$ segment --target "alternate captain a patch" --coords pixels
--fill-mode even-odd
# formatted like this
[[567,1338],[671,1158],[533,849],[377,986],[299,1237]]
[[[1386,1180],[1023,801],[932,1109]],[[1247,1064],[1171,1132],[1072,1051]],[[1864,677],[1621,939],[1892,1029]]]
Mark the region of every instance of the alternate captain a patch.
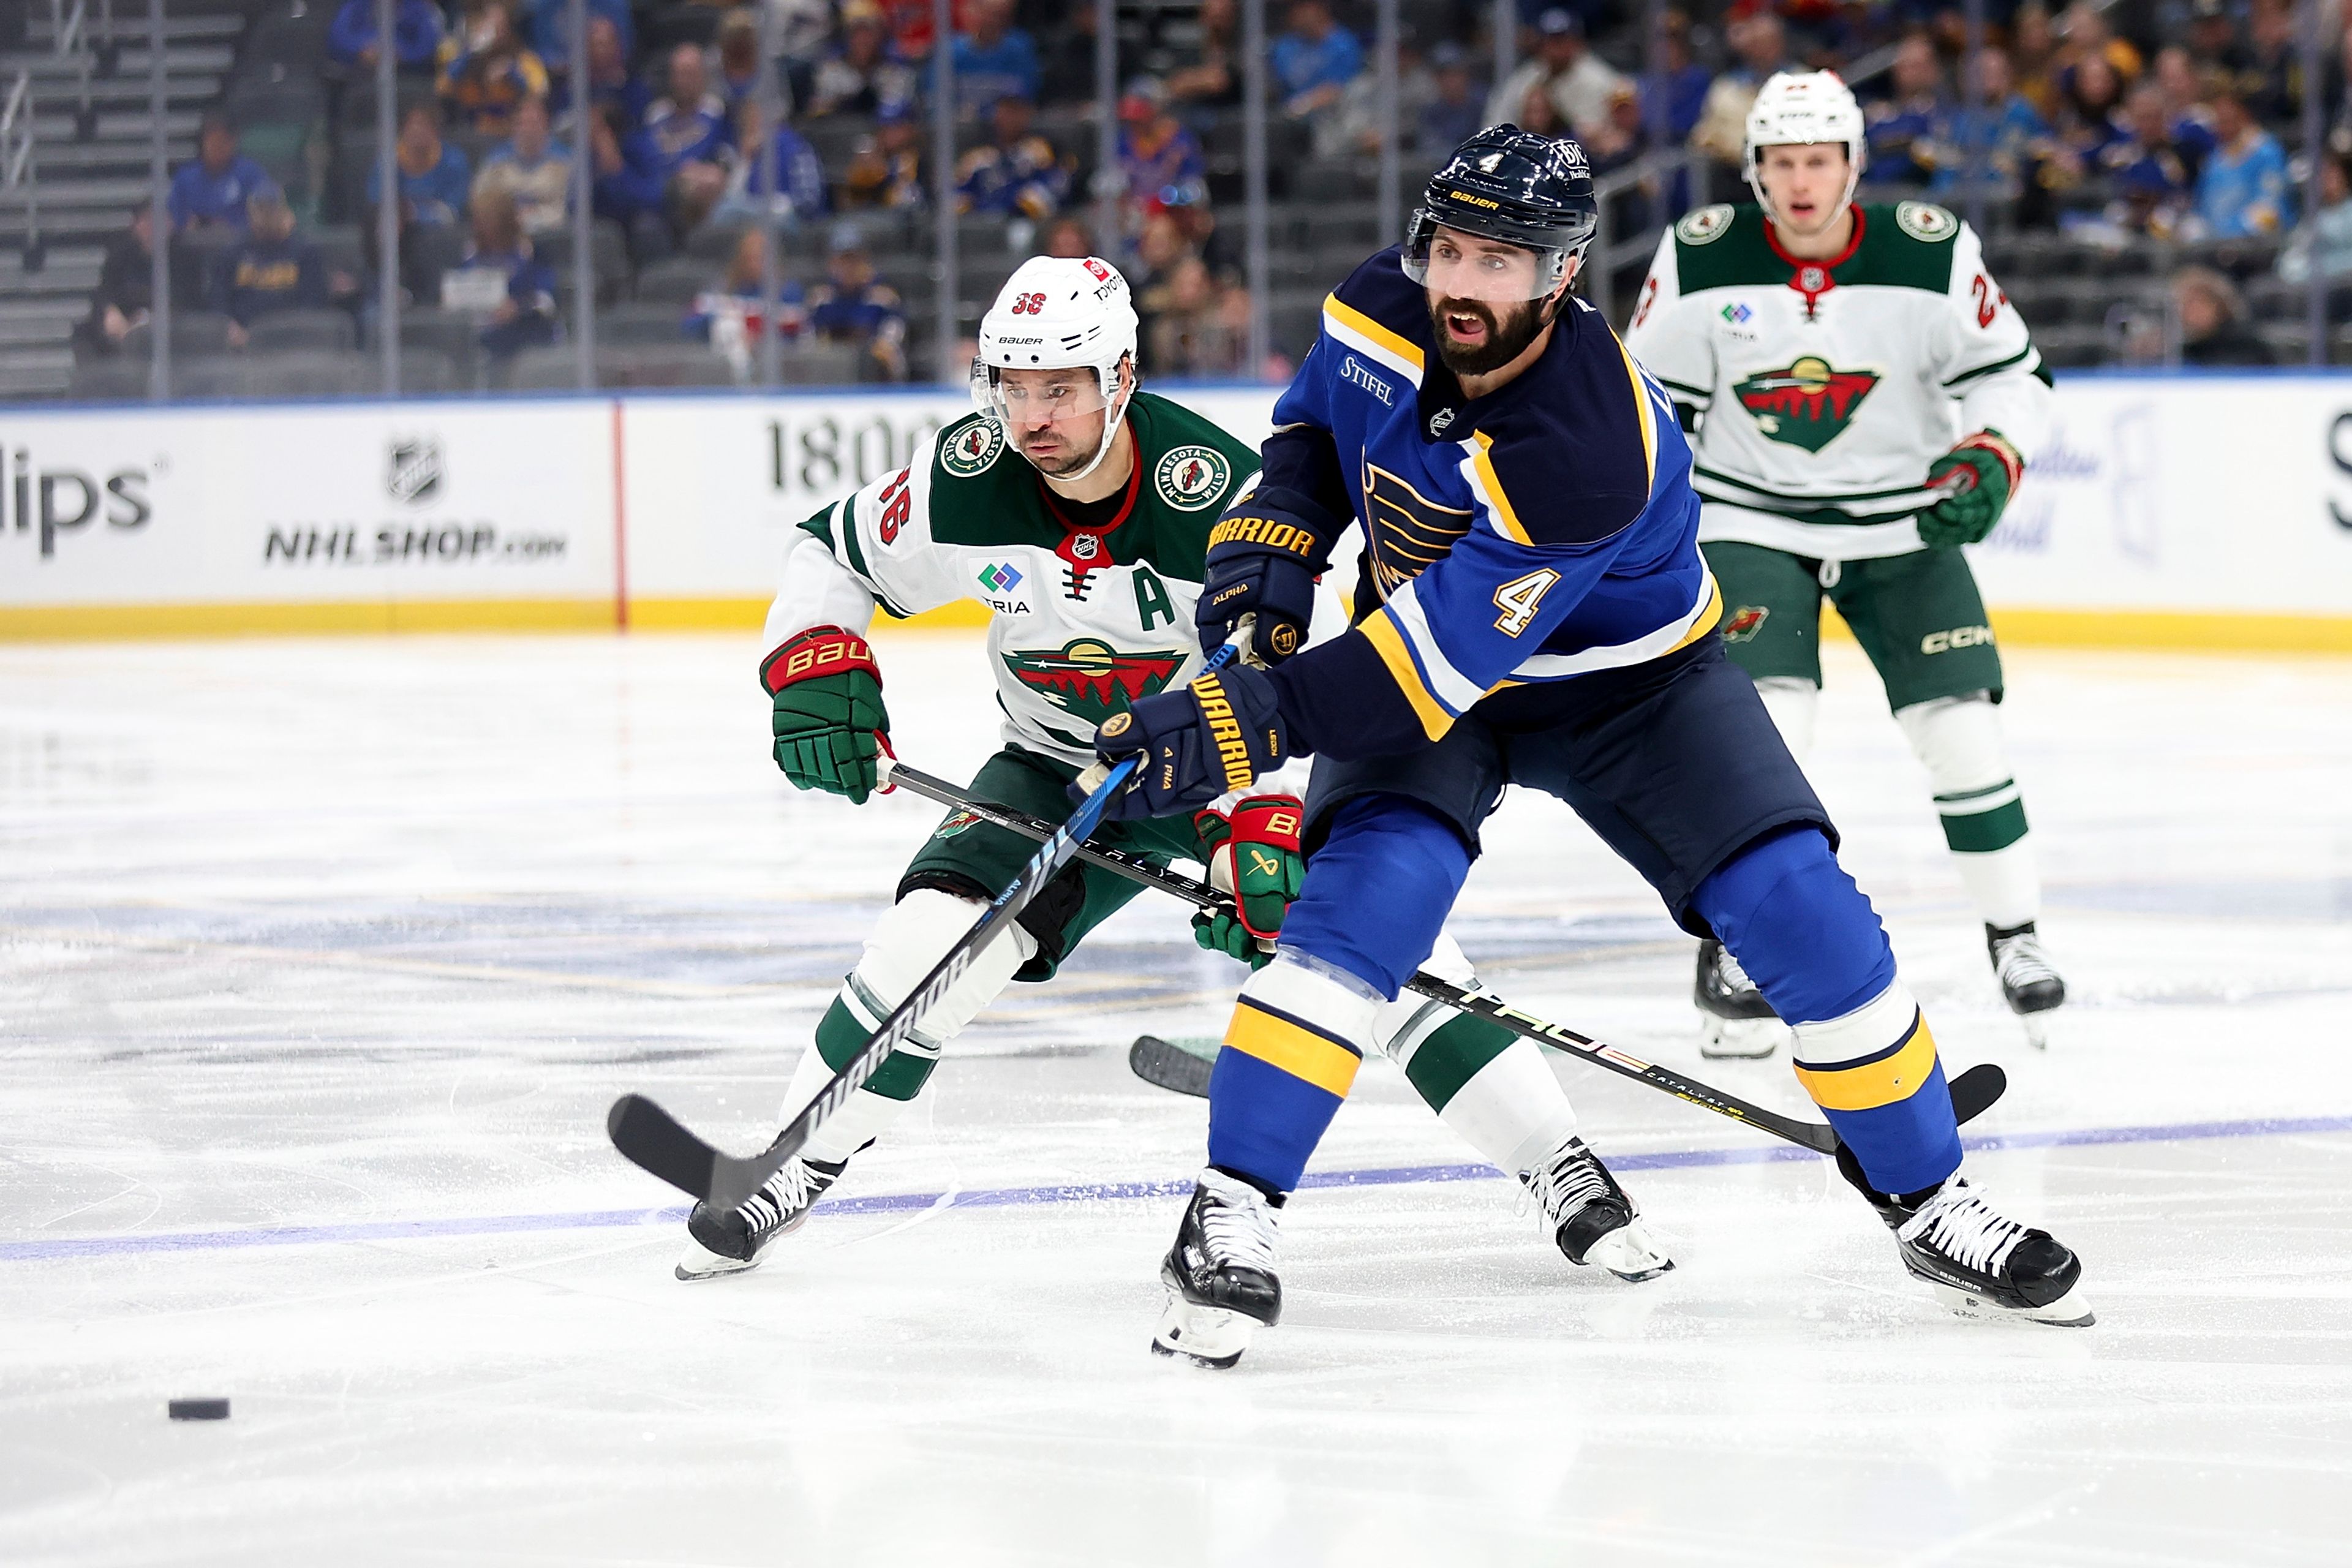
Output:
[[1819,356],[1806,355],[1783,369],[1756,373],[1738,384],[1732,390],[1765,437],[1817,454],[1846,428],[1882,378],[1874,371],[1838,371]]

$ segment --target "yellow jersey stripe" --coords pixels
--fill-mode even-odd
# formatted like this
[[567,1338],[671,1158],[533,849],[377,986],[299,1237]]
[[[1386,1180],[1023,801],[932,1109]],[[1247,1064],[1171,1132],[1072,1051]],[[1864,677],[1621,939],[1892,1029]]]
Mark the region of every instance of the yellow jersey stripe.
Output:
[[1719,626],[1723,616],[1723,605],[1718,584],[1709,570],[1707,574],[1707,602],[1705,608],[1693,622],[1685,634],[1666,651],[1670,653],[1689,646]]
[[1656,450],[1655,414],[1642,371],[1620,340],[1617,344],[1626,367],[1638,412],[1644,449],[1646,470],[1651,487],[1654,489]]
[[1238,1050],[1342,1100],[1348,1095],[1361,1060],[1355,1053],[1285,1018],[1254,1007],[1245,998],[1237,1004],[1223,1041],[1225,1047]]
[[1341,325],[1412,366],[1416,374],[1426,368],[1423,353],[1410,342],[1367,315],[1342,301],[1334,293],[1327,297],[1323,307],[1325,313]]
[[1492,514],[1507,537],[1524,546],[1532,546],[1532,541],[1519,521],[1491,462],[1492,437],[1482,431],[1473,434],[1477,448],[1473,459],[1480,490]]
[[1801,1083],[1819,1106],[1827,1110],[1860,1111],[1894,1104],[1909,1098],[1926,1085],[1938,1058],[1931,1033],[1921,1017],[1900,1050],[1857,1066],[1836,1068],[1811,1068],[1799,1063],[1794,1069]]
[[1367,617],[1357,629],[1366,637],[1419,719],[1428,739],[1433,742],[1443,738],[1454,721],[1423,680],[1400,630],[1385,607]]

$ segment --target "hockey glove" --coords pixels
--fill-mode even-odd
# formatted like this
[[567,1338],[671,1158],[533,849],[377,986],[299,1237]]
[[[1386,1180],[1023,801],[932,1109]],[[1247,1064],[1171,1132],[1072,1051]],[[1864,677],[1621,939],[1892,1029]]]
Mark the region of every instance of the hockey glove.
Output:
[[838,626],[824,626],[800,633],[768,656],[761,668],[761,682],[772,697],[773,758],[796,787],[835,793],[862,805],[877,785],[877,756],[887,746],[888,717],[883,701],[879,670],[865,639]]
[[1212,887],[1234,898],[1234,905],[1198,910],[1192,923],[1197,942],[1205,949],[1223,952],[1256,968],[1272,960],[1272,942],[1303,882],[1304,864],[1300,849],[1301,802],[1286,795],[1244,798],[1227,814],[1210,809],[1197,813],[1193,820]]
[[1287,502],[1285,491],[1260,491],[1234,505],[1212,529],[1205,558],[1204,580],[1196,605],[1196,621],[1203,651],[1212,651],[1228,642],[1244,616],[1255,616],[1250,655],[1268,665],[1279,663],[1304,648],[1313,612],[1316,579],[1328,564],[1328,545],[1318,521],[1321,510]]
[[1986,429],[1967,437],[1930,467],[1927,486],[1946,490],[1942,499],[1918,515],[1917,527],[1922,543],[1931,547],[1951,547],[1980,542],[1992,531],[2022,474],[2023,463],[2016,449],[1999,433]]
[[1171,816],[1206,805],[1223,794],[1248,789],[1256,778],[1276,769],[1290,755],[1274,683],[1265,674],[1236,665],[1198,677],[1185,688],[1142,698],[1127,712],[1113,715],[1096,731],[1095,752],[1107,767],[1139,754],[1143,758],[1133,783],[1111,802],[1106,816],[1121,819]]

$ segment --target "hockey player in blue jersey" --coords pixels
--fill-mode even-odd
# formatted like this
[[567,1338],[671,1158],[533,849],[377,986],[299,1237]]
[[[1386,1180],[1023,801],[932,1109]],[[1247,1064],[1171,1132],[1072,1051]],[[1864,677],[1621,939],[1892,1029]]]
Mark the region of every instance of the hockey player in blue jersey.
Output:
[[[1354,1079],[1372,1016],[1430,951],[1507,783],[1559,797],[1653,884],[1679,924],[1727,944],[1796,1036],[1796,1074],[1844,1142],[1840,1165],[1893,1232],[1905,1267],[1965,1309],[2087,1324],[2076,1257],[2047,1234],[2000,1214],[1960,1173],[1961,1145],[1934,1041],[1869,902],[1836,862],[1834,830],[1747,679],[1721,652],[1719,596],[1698,551],[1689,455],[1669,401],[1571,287],[1598,219],[1590,172],[1580,146],[1502,126],[1467,141],[1430,182],[1403,245],[1367,260],[1326,302],[1320,336],[1276,407],[1256,488],[1230,505],[1213,532],[1197,616],[1205,645],[1224,642],[1246,616],[1261,668],[1234,666],[1138,703],[1097,731],[1099,756],[1143,762],[1118,812],[1161,816],[1244,787],[1292,755],[1313,754],[1305,884],[1282,931],[1278,956],[1244,986],[1212,1078],[1209,1159],[1161,1270],[1171,1296],[1154,1349],[1225,1366],[1280,1312],[1276,1215]],[[1306,649],[1314,579],[1351,522],[1365,541],[1350,632]]]

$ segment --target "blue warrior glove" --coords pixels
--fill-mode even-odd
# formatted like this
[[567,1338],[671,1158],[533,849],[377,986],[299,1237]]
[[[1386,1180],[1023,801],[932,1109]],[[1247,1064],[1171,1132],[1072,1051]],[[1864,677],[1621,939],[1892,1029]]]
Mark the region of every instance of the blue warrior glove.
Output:
[[1316,578],[1328,566],[1328,537],[1339,532],[1320,509],[1284,489],[1260,489],[1231,506],[1210,531],[1202,587],[1196,604],[1196,622],[1204,652],[1232,640],[1234,628],[1246,616],[1255,616],[1251,655],[1265,664],[1280,663],[1305,647],[1314,605]]
[[1142,698],[1128,711],[1112,715],[1096,731],[1095,749],[1103,765],[1109,766],[1140,753],[1143,760],[1134,783],[1112,801],[1106,817],[1118,819],[1165,816],[1203,806],[1225,793],[1247,790],[1258,777],[1274,770],[1290,756],[1275,685],[1266,675],[1237,665],[1200,676],[1184,688]]

